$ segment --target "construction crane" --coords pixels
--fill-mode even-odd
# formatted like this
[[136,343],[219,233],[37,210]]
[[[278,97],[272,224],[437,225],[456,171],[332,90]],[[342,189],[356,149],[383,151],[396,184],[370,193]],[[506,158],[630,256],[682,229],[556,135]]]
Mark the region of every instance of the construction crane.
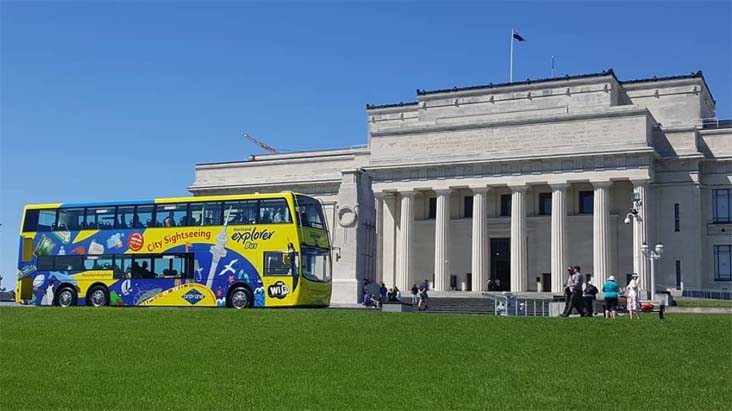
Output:
[[246,133],[242,133],[242,136],[260,147],[270,153],[275,154],[280,153],[280,151],[262,142],[250,135]]

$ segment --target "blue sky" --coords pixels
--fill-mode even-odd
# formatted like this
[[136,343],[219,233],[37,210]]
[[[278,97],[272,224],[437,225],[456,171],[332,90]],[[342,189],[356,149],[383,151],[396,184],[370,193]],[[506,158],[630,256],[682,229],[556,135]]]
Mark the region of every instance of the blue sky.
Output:
[[514,26],[528,41],[516,45],[514,80],[549,77],[551,56],[556,56],[556,75],[598,72],[613,67],[620,80],[686,74],[702,70],[716,100],[718,118],[732,118],[730,102],[732,68],[730,2],[622,2],[419,3],[377,3],[133,2],[0,2],[0,272],[6,277],[2,285],[14,288],[19,226],[23,203],[104,201],[186,195],[197,163],[241,160],[262,151],[239,136],[246,131],[275,147],[293,150],[345,147],[367,143],[365,105],[414,101],[416,90],[504,82],[508,80],[510,30]]

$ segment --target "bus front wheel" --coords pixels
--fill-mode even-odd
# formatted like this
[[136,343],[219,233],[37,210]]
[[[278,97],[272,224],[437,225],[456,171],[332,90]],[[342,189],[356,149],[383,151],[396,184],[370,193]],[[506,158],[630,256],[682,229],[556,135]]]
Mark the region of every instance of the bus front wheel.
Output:
[[229,298],[228,305],[236,309],[242,309],[250,307],[252,299],[251,292],[247,289],[243,287],[237,287],[229,294]]
[[75,291],[70,287],[64,287],[56,294],[55,301],[55,305],[62,307],[67,307],[71,306],[76,305],[77,300],[77,296]]
[[95,307],[100,307],[108,305],[108,301],[107,292],[106,288],[102,286],[94,286],[89,292],[87,297],[87,301],[88,305]]

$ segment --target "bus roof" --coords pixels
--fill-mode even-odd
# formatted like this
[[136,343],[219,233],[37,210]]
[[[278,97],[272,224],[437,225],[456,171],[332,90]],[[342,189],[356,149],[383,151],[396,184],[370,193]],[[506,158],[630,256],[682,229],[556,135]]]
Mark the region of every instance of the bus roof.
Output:
[[25,206],[25,209],[51,209],[64,207],[73,208],[106,206],[127,205],[152,204],[163,204],[187,202],[199,202],[222,201],[244,199],[274,198],[281,197],[285,194],[291,194],[304,195],[288,191],[283,192],[273,193],[238,194],[230,195],[203,196],[162,198],[143,200],[135,200],[96,202],[69,203],[30,204]]

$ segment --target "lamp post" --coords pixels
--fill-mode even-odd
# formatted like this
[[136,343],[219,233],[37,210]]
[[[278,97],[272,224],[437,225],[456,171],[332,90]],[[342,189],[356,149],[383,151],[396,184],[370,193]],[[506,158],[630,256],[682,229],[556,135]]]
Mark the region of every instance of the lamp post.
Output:
[[644,257],[646,253],[643,248],[648,246],[644,243],[645,238],[642,234],[642,224],[646,224],[641,215],[639,210],[643,203],[639,193],[635,192],[631,196],[632,206],[628,211],[624,220],[625,225],[633,223],[633,259],[634,273],[640,275],[642,287],[646,288],[647,274],[645,268],[645,262]]
[[655,249],[650,249],[650,247],[644,242],[641,247],[641,250],[644,256],[650,259],[650,264],[651,270],[650,274],[651,278],[651,300],[655,302],[655,261],[658,260],[663,252],[664,248],[663,244],[661,243],[656,244]]

